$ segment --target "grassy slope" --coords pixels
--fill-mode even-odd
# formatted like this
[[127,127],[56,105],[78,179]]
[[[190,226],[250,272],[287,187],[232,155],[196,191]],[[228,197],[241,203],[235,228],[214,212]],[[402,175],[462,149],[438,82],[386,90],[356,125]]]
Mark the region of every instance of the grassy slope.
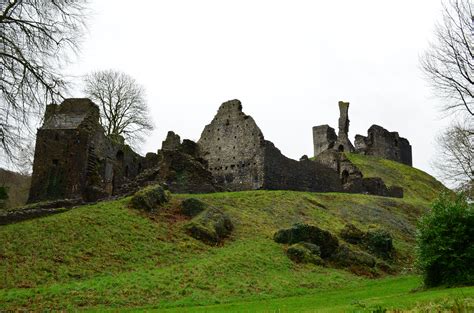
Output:
[[365,230],[372,224],[384,225],[394,234],[399,261],[403,264],[410,264],[413,246],[414,225],[419,215],[434,195],[444,188],[431,178],[430,194],[417,197],[425,187],[415,182],[429,180],[427,175],[421,172],[404,169],[413,180],[406,191],[408,195],[404,200],[360,195],[338,194],[323,194],[283,191],[256,191],[212,194],[195,196],[228,212],[234,221],[236,228],[231,238],[221,247],[209,247],[185,235],[182,230],[185,219],[175,214],[176,203],[187,195],[177,195],[170,207],[151,217],[127,208],[128,199],[102,203],[82,207],[62,214],[0,227],[0,310],[25,307],[32,309],[86,307],[91,308],[114,307],[165,307],[205,305],[307,295],[350,287],[358,288],[367,284],[367,279],[356,276],[347,271],[292,263],[285,255],[283,246],[272,242],[272,235],[278,229],[299,222],[309,222],[337,233],[349,220]]
[[371,156],[365,156],[358,154],[346,154],[350,161],[360,168],[364,175],[364,177],[381,177],[388,186],[396,185],[404,187],[405,192],[404,197],[416,200],[430,201],[438,195],[440,191],[446,189],[441,183],[428,174],[420,170],[397,162]]

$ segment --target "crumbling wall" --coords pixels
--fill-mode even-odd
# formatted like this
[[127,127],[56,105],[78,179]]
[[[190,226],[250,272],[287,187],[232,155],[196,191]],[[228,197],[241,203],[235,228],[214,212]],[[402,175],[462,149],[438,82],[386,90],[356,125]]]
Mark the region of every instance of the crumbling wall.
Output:
[[245,115],[242,111],[242,106],[240,100],[232,100],[222,104],[212,122],[205,127],[198,142],[202,158],[207,161],[209,170],[212,174],[218,184],[229,190],[249,190],[262,188],[264,180],[264,162],[265,146],[263,134],[251,116]]
[[145,161],[151,165],[136,178],[134,182],[136,187],[154,183],[166,184],[171,192],[176,193],[205,193],[222,191],[222,187],[215,184],[213,175],[207,168],[207,162],[199,156],[199,146],[193,141],[186,139],[181,143],[180,137],[172,131],[170,131],[157,154],[147,154]]
[[54,199],[75,198],[80,198],[85,187],[88,150],[91,138],[96,130],[94,126],[95,122],[99,120],[99,110],[89,99],[67,99],[60,105],[49,105],[46,110],[43,126],[38,130],[36,144],[31,187],[28,202],[34,202]]
[[335,130],[328,125],[322,125],[313,127],[313,138],[314,156],[316,157],[322,153],[328,150],[335,150],[341,152],[354,152],[354,147],[349,139],[349,134],[348,136],[350,121],[348,115],[349,106],[349,102],[338,101],[340,116],[338,122],[338,133],[336,136]]
[[387,187],[384,181],[378,177],[364,177],[362,173],[357,166],[352,163],[346,156],[344,153],[334,150],[327,150],[319,155],[316,159],[315,162],[326,166],[332,169],[338,173],[338,177],[342,186],[342,191],[350,193],[357,193],[403,198],[403,188],[398,186]]
[[353,152],[354,148],[348,136],[349,130],[350,121],[348,115],[349,106],[349,102],[338,101],[340,102],[338,104],[340,112],[340,115],[338,123],[339,127],[338,136],[337,140],[335,144],[335,148],[340,152]]
[[342,190],[337,173],[331,169],[327,167],[308,160],[296,161],[286,157],[269,141],[265,141],[262,133],[252,118],[242,112],[242,106],[239,100],[232,100],[222,104],[212,122],[206,126],[198,143],[201,155],[208,163],[208,167],[218,185],[222,185],[227,190],[277,189],[313,191],[338,191]]
[[334,129],[328,125],[321,125],[313,127],[313,136],[314,156],[317,156],[323,152],[327,150],[333,149],[338,138],[336,134]]
[[333,192],[342,191],[342,185],[339,179],[338,173],[334,170],[323,164],[317,163],[306,158],[299,161],[293,160],[286,157],[270,141],[265,141],[265,168],[265,172],[263,189],[276,190],[291,190],[302,191],[325,192]]
[[355,143],[356,152],[362,154],[375,156],[399,162],[407,165],[412,166],[412,148],[408,140],[399,136],[398,132],[390,132],[382,127],[377,125],[373,125],[369,128],[367,137],[357,135]]
[[83,199],[87,201],[93,201],[118,193],[121,185],[138,174],[142,169],[142,158],[123,142],[123,138],[116,136],[112,138],[106,137],[99,121],[99,109],[90,99],[67,99],[60,104],[47,105],[43,126],[38,130],[33,168],[32,181],[28,202],[61,199]]

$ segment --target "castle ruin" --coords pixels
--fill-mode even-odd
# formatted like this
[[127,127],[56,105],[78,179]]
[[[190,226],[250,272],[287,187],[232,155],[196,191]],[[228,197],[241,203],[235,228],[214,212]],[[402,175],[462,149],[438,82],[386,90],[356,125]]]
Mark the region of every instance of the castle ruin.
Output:
[[116,195],[130,194],[142,186],[157,183],[166,184],[172,192],[182,193],[253,190],[257,189],[363,193],[384,196],[403,197],[403,189],[396,186],[388,186],[379,178],[364,178],[360,170],[346,158],[344,152],[353,152],[382,157],[411,165],[411,147],[407,140],[378,126],[372,126],[367,137],[357,136],[354,147],[349,139],[348,102],[339,102],[340,113],[338,134],[328,125],[313,127],[313,136],[315,160],[304,157],[299,161],[286,158],[272,142],[266,140],[253,118],[242,111],[242,103],[238,100],[227,101],[220,106],[214,118],[205,127],[197,143],[187,139],[182,140],[176,133],[170,131],[160,150],[148,153],[143,157],[134,152],[119,136],[106,136],[99,122],[99,108],[90,99],[68,99],[59,105],[53,104],[47,106],[43,125],[38,130],[29,202],[58,199],[81,199],[85,201],[94,201]]
[[328,125],[322,125],[313,127],[313,136],[314,156],[316,158],[324,152],[330,150],[336,150],[340,152],[353,152],[361,154],[374,156],[391,160],[411,166],[412,166],[412,147],[407,139],[399,136],[398,132],[390,132],[382,127],[377,125],[373,125],[369,128],[367,137],[356,135],[354,143],[354,147],[348,137],[349,127],[349,120],[348,115],[349,103],[341,101],[339,103],[340,114],[339,123],[339,131],[337,136],[335,130]]

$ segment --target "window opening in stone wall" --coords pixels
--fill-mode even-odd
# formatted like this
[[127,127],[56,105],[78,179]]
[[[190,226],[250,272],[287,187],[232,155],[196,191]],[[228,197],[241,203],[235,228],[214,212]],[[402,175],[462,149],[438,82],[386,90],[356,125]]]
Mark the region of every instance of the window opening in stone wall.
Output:
[[123,151],[119,150],[116,155],[116,159],[119,161],[123,161],[124,157],[124,155]]
[[53,158],[52,163],[54,166],[58,166],[59,162],[59,160],[58,159],[54,159]]
[[344,152],[344,147],[345,146],[341,145],[338,147],[338,151],[340,152]]
[[346,170],[345,169],[342,173],[342,184],[346,184],[348,182],[349,176],[349,172]]
[[125,177],[127,177],[128,179],[129,175],[129,167],[128,164],[125,168]]

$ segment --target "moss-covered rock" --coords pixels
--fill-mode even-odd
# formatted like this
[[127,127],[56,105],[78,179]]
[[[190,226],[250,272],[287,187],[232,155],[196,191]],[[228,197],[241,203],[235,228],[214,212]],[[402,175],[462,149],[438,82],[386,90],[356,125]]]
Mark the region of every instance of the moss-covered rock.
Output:
[[393,244],[393,240],[391,234],[387,231],[383,229],[378,228],[376,229],[372,229],[368,231],[365,235],[364,242],[368,250],[376,255],[385,259],[393,258],[394,249]]
[[363,231],[359,229],[354,225],[349,223],[349,224],[344,225],[346,226],[341,230],[340,235],[345,241],[350,243],[353,244],[358,244],[362,242],[364,238],[365,235]]
[[327,231],[319,228],[315,226],[306,224],[296,224],[292,227],[287,229],[282,229],[278,231],[274,234],[274,241],[279,243],[292,244],[302,242],[308,242],[316,245],[320,247],[321,253],[321,257],[324,258],[329,257],[337,248],[339,244],[338,239],[334,235]]
[[293,261],[299,263],[310,263],[320,265],[325,263],[320,256],[320,247],[314,244],[306,242],[297,243],[292,245],[288,248],[287,253],[288,257]]
[[192,219],[185,227],[186,232],[192,237],[210,245],[215,245],[221,242],[222,240],[230,235],[234,227],[230,217],[225,213],[219,209],[215,208],[208,208]]
[[357,265],[366,266],[372,268],[376,265],[376,261],[374,257],[367,253],[353,250],[347,245],[344,244],[339,246],[335,252],[330,259],[339,265],[344,266],[348,266]]
[[153,185],[140,190],[134,194],[131,200],[131,206],[136,209],[150,211],[156,210],[157,209],[166,203],[170,200],[171,196],[170,192],[166,190],[160,185]]
[[208,207],[207,204],[195,198],[190,198],[183,200],[181,204],[181,213],[185,215],[190,217],[194,217],[201,213],[202,212]]

